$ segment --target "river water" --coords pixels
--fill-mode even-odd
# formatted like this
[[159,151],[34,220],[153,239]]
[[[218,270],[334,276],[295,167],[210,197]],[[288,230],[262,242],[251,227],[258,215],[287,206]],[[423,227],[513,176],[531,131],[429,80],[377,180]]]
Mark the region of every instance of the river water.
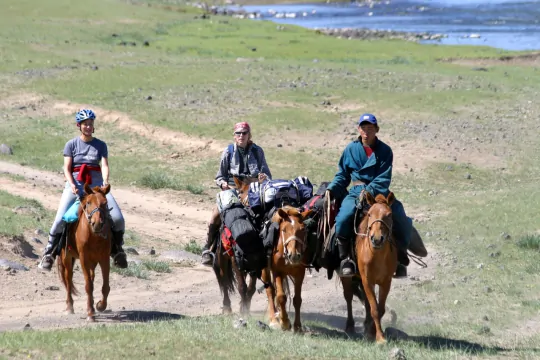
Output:
[[412,32],[428,32],[448,35],[439,42],[445,44],[482,45],[509,50],[529,50],[540,49],[540,0],[493,0],[391,0],[371,3],[348,3],[257,5],[242,7],[248,12],[259,12],[262,20],[269,20],[283,24],[292,24],[310,28],[363,28]]

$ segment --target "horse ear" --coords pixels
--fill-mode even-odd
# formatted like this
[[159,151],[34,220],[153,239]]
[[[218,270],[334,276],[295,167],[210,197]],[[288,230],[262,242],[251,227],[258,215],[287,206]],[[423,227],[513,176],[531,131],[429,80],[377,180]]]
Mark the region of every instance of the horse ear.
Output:
[[237,188],[238,189],[242,189],[243,182],[236,177],[234,175],[233,178],[235,184]]
[[88,183],[85,183],[84,186],[84,192],[88,195],[93,194],[93,192]]
[[277,211],[277,214],[279,218],[279,221],[285,221],[289,219],[289,217],[288,213],[281,208],[280,207]]
[[365,194],[365,198],[368,204],[371,206],[376,202],[374,197],[372,196],[370,192],[366,191]]
[[108,184],[103,188],[102,189],[102,190],[104,194],[105,195],[106,195],[110,192],[110,188],[111,188],[110,184]]
[[393,192],[391,192],[387,195],[389,196],[387,198],[388,206],[391,206],[395,199],[395,196]]

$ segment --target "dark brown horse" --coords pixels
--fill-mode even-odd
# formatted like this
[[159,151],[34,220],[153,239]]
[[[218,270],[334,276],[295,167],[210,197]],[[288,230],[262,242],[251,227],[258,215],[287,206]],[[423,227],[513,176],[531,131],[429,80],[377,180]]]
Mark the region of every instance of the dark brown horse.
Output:
[[74,314],[72,295],[78,295],[73,283],[73,272],[75,260],[79,258],[84,277],[87,296],[87,321],[95,321],[95,314],[93,294],[95,273],[96,266],[100,265],[103,278],[102,299],[95,305],[98,311],[103,312],[107,307],[107,298],[110,290],[109,283],[111,241],[112,237],[111,226],[107,204],[106,195],[110,190],[110,186],[90,188],[88,184],[84,184],[85,195],[82,199],[78,213],[78,221],[69,225],[68,236],[66,240],[66,246],[62,248],[58,262],[58,269],[59,275],[67,291],[67,313]]
[[[262,280],[266,283],[272,282],[272,286],[267,287],[268,305],[268,315],[270,322],[270,327],[275,328],[280,327],[284,330],[291,330],[291,324],[286,309],[286,305],[288,294],[288,277],[292,280],[294,287],[294,294],[293,303],[295,310],[294,332],[301,332],[302,328],[300,316],[300,310],[302,302],[301,293],[306,267],[309,261],[307,247],[307,232],[303,221],[310,215],[311,210],[301,213],[297,208],[286,206],[277,210],[273,216],[272,221],[279,224],[279,233],[270,261],[270,268],[263,269]],[[276,305],[279,306],[279,323],[276,314]]]
[[[256,289],[256,282],[257,278],[254,273],[240,270],[235,258],[231,244],[224,243],[222,239],[222,232],[219,232],[219,238],[215,243],[217,244],[216,257],[213,267],[223,298],[223,306],[222,310],[223,314],[231,314],[232,312],[230,296],[237,290],[240,296],[240,314],[249,316],[251,301]],[[244,205],[246,205],[247,199],[247,193],[249,188],[250,180],[243,181],[238,178],[234,177],[236,188]],[[249,284],[246,282],[249,276]]]

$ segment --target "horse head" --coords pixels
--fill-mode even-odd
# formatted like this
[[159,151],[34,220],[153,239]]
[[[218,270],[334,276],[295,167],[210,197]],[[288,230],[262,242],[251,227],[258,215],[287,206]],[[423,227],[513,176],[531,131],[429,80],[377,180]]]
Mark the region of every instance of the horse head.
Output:
[[85,195],[81,201],[81,208],[90,227],[92,232],[103,237],[107,235],[102,233],[109,219],[109,211],[107,204],[106,194],[108,194],[110,190],[110,186],[109,184],[104,187],[95,186],[93,189],[85,182],[84,189]]
[[250,183],[257,181],[258,181],[257,178],[247,178],[244,180],[238,177],[234,176],[233,175],[233,179],[235,183],[238,196],[241,202],[244,206],[248,206],[249,204],[248,197],[249,187]]
[[311,214],[312,210],[308,210],[302,213],[296,208],[290,206],[286,206],[277,210],[273,216],[272,221],[279,224],[279,233],[278,252],[281,252],[287,262],[293,265],[300,264],[307,249],[307,232],[303,221]]
[[392,229],[393,223],[391,205],[395,199],[394,195],[391,191],[386,198],[382,193],[374,197],[368,192],[366,192],[366,201],[370,207],[365,218],[367,222],[367,230],[364,235],[369,239],[374,249],[378,249],[381,248],[386,240],[390,240],[392,235]]

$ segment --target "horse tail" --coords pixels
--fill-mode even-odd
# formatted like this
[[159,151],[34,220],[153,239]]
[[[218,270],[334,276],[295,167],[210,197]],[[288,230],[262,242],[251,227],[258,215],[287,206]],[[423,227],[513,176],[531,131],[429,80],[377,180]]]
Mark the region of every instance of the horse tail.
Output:
[[[62,250],[59,256],[58,257],[57,264],[57,268],[60,279],[62,283],[66,289],[67,291],[68,285],[70,286],[72,295],[80,295],[71,278],[69,281],[66,279],[66,268],[63,259],[66,254],[65,255],[65,250]],[[72,268],[71,270],[73,273],[74,266],[74,262],[72,258],[71,264]]]
[[213,269],[219,284],[220,290],[222,295],[226,294],[230,295],[234,293],[236,288],[236,277],[234,276],[232,258],[222,253],[221,246],[218,245],[216,253],[217,258],[214,262]]

